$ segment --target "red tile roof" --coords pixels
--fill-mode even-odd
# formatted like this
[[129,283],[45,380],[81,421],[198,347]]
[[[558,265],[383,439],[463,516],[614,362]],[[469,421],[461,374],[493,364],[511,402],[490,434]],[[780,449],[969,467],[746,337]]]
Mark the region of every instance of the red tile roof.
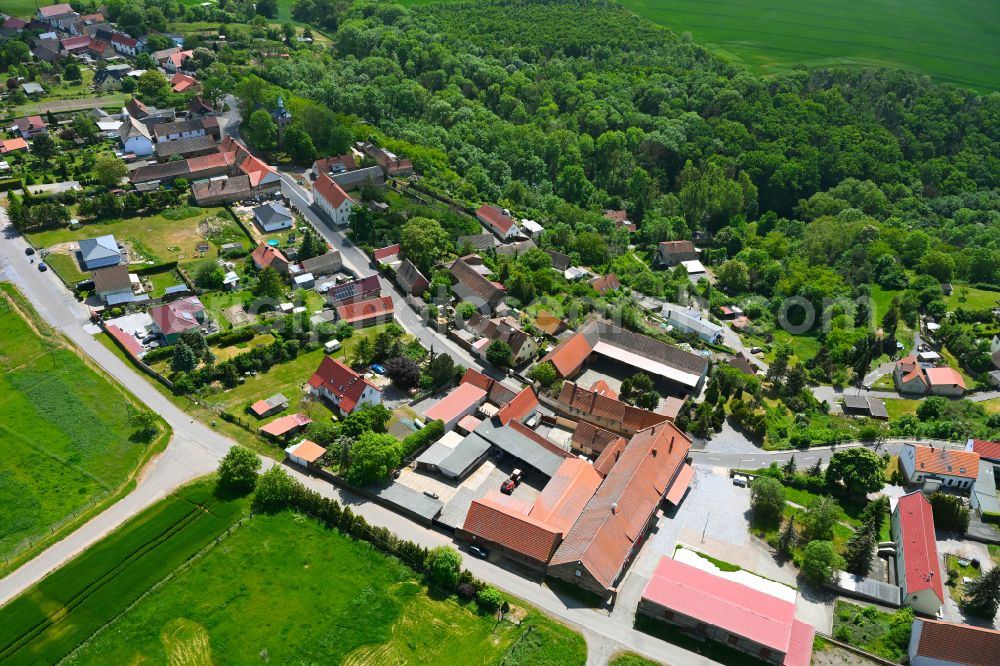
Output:
[[112,37],[112,43],[119,44],[126,47],[134,48],[138,45],[138,41],[127,34],[121,33],[115,33]]
[[126,333],[121,329],[113,324],[106,327],[107,332],[121,344],[133,357],[138,358],[142,356],[144,350],[142,344],[133,336]]
[[335,182],[325,173],[321,173],[315,182],[314,188],[314,192],[330,204],[334,208],[338,208],[347,200],[353,201],[342,188],[340,185]]
[[919,473],[936,474],[967,478],[973,480],[977,479],[980,454],[974,452],[966,451],[958,451],[949,449],[916,445],[912,445],[915,451],[915,471]]
[[197,80],[193,77],[184,74],[180,72],[176,72],[170,79],[170,83],[174,92],[182,92],[197,84]]
[[19,118],[14,121],[15,125],[22,132],[48,127],[47,125],[41,116],[35,115],[36,116],[31,116]]
[[197,328],[201,325],[199,321],[199,314],[203,318],[205,309],[197,296],[190,296],[179,300],[152,307],[148,312],[154,323],[164,335],[186,332]]
[[925,371],[928,381],[931,386],[959,386],[964,390],[966,387],[965,379],[956,370],[946,367],[928,368]]
[[349,323],[362,322],[372,319],[387,318],[394,314],[394,303],[391,296],[381,296],[372,299],[343,305],[336,308],[337,319],[345,321]]
[[4,27],[8,29],[20,31],[27,27],[28,22],[18,18],[14,17],[8,17],[4,23]]
[[357,169],[356,161],[353,154],[349,153],[343,155],[335,156],[319,159],[314,161],[313,167],[319,173],[327,173],[335,165],[341,165],[345,170],[350,171]]
[[911,355],[900,359],[897,363],[897,367],[902,371],[901,383],[907,383],[917,378],[919,378],[926,383],[927,379],[922,366],[920,365],[915,356]]
[[628,439],[618,436],[606,445],[597,458],[594,463],[595,469],[603,476],[607,476],[620,458],[621,454],[628,443]]
[[459,383],[471,383],[488,392],[489,401],[496,405],[503,406],[510,402],[516,397],[516,393],[511,389],[500,382],[489,377],[471,368],[468,368]]
[[505,216],[500,208],[487,204],[483,204],[476,212],[477,218],[482,222],[495,230],[501,234],[506,234],[514,225],[514,221],[512,217]]
[[980,440],[977,439],[973,441],[972,450],[978,454],[979,454],[980,458],[997,461],[1000,461],[1000,442]]
[[937,660],[941,663],[953,663],[968,666],[995,666],[1000,654],[1000,632],[991,629],[920,618],[914,620],[913,632],[917,640],[914,655]]
[[561,534],[565,534],[571,529],[602,482],[602,478],[588,461],[573,457],[564,460],[536,499],[529,515],[534,518],[556,527]]
[[667,416],[630,405],[621,401],[581,387],[572,382],[564,382],[558,401],[571,413],[579,413],[609,421],[608,426],[613,428],[616,424],[618,429],[628,432],[635,432],[669,420]]
[[692,444],[673,424],[664,423],[636,433],[625,447],[617,461],[555,554],[551,565],[562,564],[578,565],[587,569],[592,576],[609,590],[615,585],[651,519],[681,468]]
[[373,250],[373,258],[377,261],[390,257],[398,255],[400,252],[400,243]]
[[609,444],[620,438],[619,435],[585,421],[579,421],[572,435],[572,445],[574,449],[579,450],[588,449],[600,452],[604,450]]
[[664,241],[659,244],[659,249],[661,253],[670,254],[684,254],[697,252],[696,251],[695,247],[691,241],[685,240],[679,240],[675,241]]
[[815,630],[794,619],[795,604],[671,558],[663,557],[642,594],[644,600],[771,649],[786,656],[783,662],[786,666],[808,666],[811,657],[812,639],[792,641],[796,625],[801,625],[799,629],[813,635]]
[[621,285],[615,273],[610,273],[605,276],[593,278],[590,282],[590,284],[599,294],[603,295],[609,292],[619,289]]
[[610,387],[605,380],[599,379],[591,385],[590,390],[601,395],[615,399],[619,399],[619,394]]
[[60,44],[61,48],[67,51],[80,48],[86,48],[91,41],[91,37],[88,35],[82,35],[80,36],[71,37],[60,40]]
[[377,388],[363,377],[341,362],[325,355],[318,368],[309,381],[309,385],[314,389],[323,388],[338,398],[340,409],[345,413],[350,413],[356,407],[362,396],[366,387]]
[[263,426],[260,431],[273,436],[279,437],[287,433],[303,427],[313,422],[307,415],[300,413],[280,417]]
[[61,4],[56,4],[48,6],[44,6],[37,9],[38,14],[43,18],[51,18],[63,14],[72,13],[73,10],[70,4],[63,3]]
[[460,385],[428,409],[425,413],[427,421],[440,420],[447,424],[474,405],[479,405],[486,399],[487,391],[471,383],[460,384]]
[[28,143],[22,137],[17,137],[17,138],[0,141],[0,154],[5,154],[21,150],[28,150]]
[[583,333],[579,332],[560,343],[543,358],[541,362],[550,361],[561,377],[569,377],[577,372],[592,352],[593,348]]
[[679,505],[687,490],[694,476],[694,471],[692,467],[685,463],[682,467],[677,476],[671,485],[665,499],[675,506]]
[[287,267],[288,261],[281,251],[265,243],[260,243],[251,254],[254,263],[260,268],[271,267],[275,260]]
[[896,507],[899,517],[900,533],[897,538],[901,545],[905,568],[906,589],[904,595],[931,588],[943,604],[944,595],[931,506],[920,490],[900,497]]
[[463,525],[463,530],[491,542],[498,543],[511,550],[541,563],[548,561],[559,542],[560,535],[555,527],[519,511],[502,495],[497,491],[491,490],[483,498],[474,500],[471,504]]
[[504,426],[514,420],[519,421],[529,415],[538,407],[539,403],[532,387],[528,386],[523,389],[508,403],[502,407],[497,414],[497,417]]
[[261,183],[266,176],[276,173],[271,167],[257,157],[250,155],[240,165],[240,170],[249,177],[251,186],[256,187]]

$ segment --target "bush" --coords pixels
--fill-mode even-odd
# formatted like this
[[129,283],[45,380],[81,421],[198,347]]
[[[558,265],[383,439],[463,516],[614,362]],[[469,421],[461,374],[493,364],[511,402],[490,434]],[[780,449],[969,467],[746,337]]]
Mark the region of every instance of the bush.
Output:
[[167,359],[172,358],[174,353],[173,346],[167,346],[163,347],[159,347],[148,351],[143,357],[143,361],[148,364]]
[[442,545],[431,550],[426,559],[427,574],[430,581],[449,591],[456,589],[461,571],[461,556],[458,552],[446,545]]
[[773,478],[764,476],[754,479],[751,485],[751,507],[753,524],[762,528],[779,525],[785,504],[784,495],[784,489],[779,481]]
[[261,460],[250,450],[238,445],[233,445],[220,463],[218,471],[220,484],[241,492],[248,492],[254,489],[257,478],[257,472],[261,466]]
[[801,568],[803,574],[808,581],[816,585],[821,585],[831,580],[837,570],[841,569],[844,565],[843,559],[835,552],[831,541],[811,541],[803,548]]
[[232,331],[215,333],[206,337],[206,342],[220,347],[224,347],[252,340],[255,336],[255,332],[252,327],[243,327]]
[[472,583],[464,582],[457,586],[457,592],[458,596],[465,600],[471,600],[476,597],[476,588]]
[[478,606],[485,612],[495,612],[504,604],[504,598],[499,590],[492,586],[485,586],[478,594],[476,598]]

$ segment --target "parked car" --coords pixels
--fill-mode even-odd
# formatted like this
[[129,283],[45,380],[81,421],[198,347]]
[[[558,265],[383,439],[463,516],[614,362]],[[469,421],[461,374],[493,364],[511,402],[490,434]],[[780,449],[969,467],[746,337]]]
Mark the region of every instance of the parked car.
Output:
[[488,551],[480,546],[474,544],[468,545],[468,551],[472,554],[482,559],[488,559]]
[[740,487],[747,487],[747,478],[743,476],[739,475],[735,475],[732,480],[733,485]]
[[508,479],[503,482],[500,488],[501,493],[509,495],[513,492],[516,487],[515,481]]
[[427,496],[433,499],[439,499],[439,495],[437,493],[430,490],[426,490],[422,492]]
[[31,256],[35,254],[35,250],[31,247],[28,247],[25,249],[25,253],[27,256]]
[[385,367],[380,364],[371,364],[371,370],[377,374],[381,375],[385,375]]
[[38,271],[43,272],[47,271],[48,267],[47,266],[44,262],[40,262],[38,265]]
[[755,354],[762,353],[763,351],[762,347],[758,347],[754,346],[756,347],[751,347],[750,350],[749,350],[751,354]]

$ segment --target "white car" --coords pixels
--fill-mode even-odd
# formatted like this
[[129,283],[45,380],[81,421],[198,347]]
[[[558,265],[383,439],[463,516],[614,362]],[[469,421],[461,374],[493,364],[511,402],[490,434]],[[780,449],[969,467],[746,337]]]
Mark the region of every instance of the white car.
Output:
[[740,487],[747,487],[747,478],[741,475],[734,475],[732,479],[733,485]]

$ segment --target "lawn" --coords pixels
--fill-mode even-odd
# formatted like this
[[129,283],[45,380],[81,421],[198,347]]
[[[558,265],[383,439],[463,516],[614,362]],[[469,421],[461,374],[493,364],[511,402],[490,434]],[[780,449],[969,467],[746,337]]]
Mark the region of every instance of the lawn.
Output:
[[[249,246],[250,240],[223,208],[198,208],[184,206],[164,210],[157,214],[110,220],[86,224],[75,230],[66,227],[28,234],[30,241],[37,248],[56,248],[47,261],[60,254],[70,259],[79,274],[79,267],[75,257],[65,245],[101,235],[113,234],[118,242],[129,246],[132,252],[131,262],[133,269],[140,260],[151,266],[179,262],[183,263],[198,258],[197,245],[204,240],[218,248],[224,243],[237,241]],[[63,266],[64,259],[58,259],[60,276],[70,269]]]
[[621,653],[612,658],[609,662],[610,666],[658,666],[660,662],[656,662],[634,653]]
[[[222,497],[216,494],[214,482],[204,481],[180,490],[145,511],[0,609],[0,662],[10,665],[56,663],[125,610],[128,606],[211,542],[247,512],[248,500]],[[221,598],[205,597],[218,604]]]
[[517,609],[523,617],[521,626],[476,613],[452,599],[429,594],[411,570],[397,560],[385,557],[365,542],[355,541],[291,511],[273,515],[258,515],[242,525],[226,541],[152,593],[67,660],[67,664],[181,663],[210,663],[222,659],[231,663],[274,663],[417,664],[495,664],[505,658],[507,663],[585,663],[586,651],[582,637],[528,609]]
[[784,330],[776,328],[774,332],[773,342],[770,352],[766,354],[766,361],[772,362],[778,345],[789,345],[792,355],[789,363],[803,363],[813,358],[819,350],[821,343],[817,338],[809,334],[799,335],[794,335]]
[[89,511],[121,490],[157,446],[139,439],[127,418],[133,402],[121,388],[85,363],[69,345],[43,322],[11,284],[0,284],[0,451],[0,561],[12,557],[35,541],[68,526],[76,516]]
[[[952,554],[946,554],[945,558],[946,568],[946,586],[950,595],[955,602],[961,604],[964,594],[964,578],[974,579],[978,578],[981,573],[979,569],[972,566],[971,562],[963,566],[959,560],[960,558]],[[952,572],[954,572],[954,578],[952,578]]]
[[890,422],[904,415],[910,415],[915,414],[920,402],[919,400],[903,399],[885,399],[884,402],[889,416]]
[[973,310],[990,309],[998,306],[1000,302],[1000,293],[993,291],[988,291],[960,285],[955,285],[950,296],[945,297],[945,301],[949,309],[956,309],[960,307]]
[[833,637],[854,646],[868,651],[892,661],[897,661],[906,654],[913,616],[911,609],[906,609],[892,613],[880,611],[873,607],[864,606],[837,600],[834,608]]

